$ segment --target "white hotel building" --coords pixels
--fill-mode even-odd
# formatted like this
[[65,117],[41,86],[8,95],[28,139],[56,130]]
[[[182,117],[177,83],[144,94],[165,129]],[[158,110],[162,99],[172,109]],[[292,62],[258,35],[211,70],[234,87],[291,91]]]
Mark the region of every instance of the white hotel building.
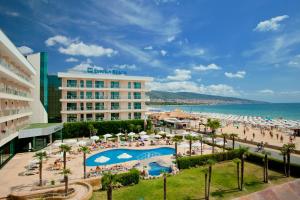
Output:
[[144,119],[146,108],[145,102],[150,99],[146,95],[147,90],[145,86],[146,82],[152,81],[152,77],[128,76],[126,75],[114,70],[108,72],[104,70],[97,70],[93,71],[93,68],[88,68],[87,73],[58,73],[58,76],[61,80],[61,85],[60,89],[62,95],[60,100],[62,107],[61,113],[62,117],[62,122],[87,121],[117,120],[138,119]]

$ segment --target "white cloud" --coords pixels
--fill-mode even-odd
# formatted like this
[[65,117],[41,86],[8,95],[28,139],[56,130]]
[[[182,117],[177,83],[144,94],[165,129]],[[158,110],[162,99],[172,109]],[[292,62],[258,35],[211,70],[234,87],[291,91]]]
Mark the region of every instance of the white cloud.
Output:
[[224,73],[226,77],[231,78],[238,78],[243,79],[245,77],[246,73],[245,71],[237,71],[236,73],[226,72]]
[[68,58],[64,61],[69,62],[78,62],[78,59],[76,58],[71,57],[69,58]]
[[269,95],[275,94],[274,93],[274,91],[270,89],[265,89],[257,91],[262,94]]
[[13,11],[6,11],[5,14],[12,17],[17,17],[21,15],[17,12]]
[[183,48],[182,52],[180,52],[184,55],[190,56],[192,57],[196,56],[197,57],[204,56],[206,52],[205,49],[201,48]]
[[279,16],[272,18],[271,19],[259,22],[254,30],[255,31],[265,32],[268,31],[275,31],[279,29],[281,25],[278,23],[284,20],[285,19],[289,18],[289,16],[287,15],[281,15],[283,16]]
[[198,85],[196,82],[190,81],[175,81],[165,82],[157,80],[153,82],[149,83],[149,88],[152,90],[157,90],[175,92],[193,92],[203,94],[217,95],[226,96],[240,96],[239,92],[235,91],[234,88],[228,85],[222,84],[205,85],[203,84]]
[[198,71],[202,71],[215,70],[219,70],[222,68],[217,65],[213,63],[210,63],[212,64],[208,64],[207,66],[203,65],[200,65],[202,64],[193,67],[194,70]]
[[18,46],[18,50],[24,55],[27,55],[33,53],[33,51],[30,47],[26,46],[21,46],[19,48]]
[[175,36],[171,36],[167,38],[167,41],[170,42],[174,41],[176,37]]
[[87,68],[92,68],[90,67],[100,70],[104,69],[103,68],[99,66],[93,64],[91,60],[90,59],[86,59],[88,60],[84,61],[79,64],[75,65],[75,66],[68,69],[68,72],[87,72]]
[[167,53],[167,51],[163,50],[160,51],[160,52],[162,56],[165,56]]
[[147,46],[143,48],[146,50],[152,50],[154,48],[151,46]]
[[82,42],[77,42],[79,43],[73,43],[66,47],[61,47],[59,48],[59,52],[64,54],[71,55],[79,55],[87,57],[92,57],[107,56],[109,57],[117,53],[118,52],[110,48],[104,48],[104,47],[92,44],[93,45],[88,45]]
[[57,35],[52,37],[51,37],[46,40],[45,42],[46,46],[54,46],[55,44],[59,44],[67,46],[68,45],[73,41],[71,39],[61,35]]
[[130,65],[126,64],[122,64],[120,65],[114,65],[113,68],[122,69],[126,69],[133,70],[137,69],[136,65],[134,64]]
[[189,70],[179,69],[175,69],[174,74],[175,75],[171,75],[167,76],[167,80],[180,81],[185,81],[190,79],[191,77],[191,71]]

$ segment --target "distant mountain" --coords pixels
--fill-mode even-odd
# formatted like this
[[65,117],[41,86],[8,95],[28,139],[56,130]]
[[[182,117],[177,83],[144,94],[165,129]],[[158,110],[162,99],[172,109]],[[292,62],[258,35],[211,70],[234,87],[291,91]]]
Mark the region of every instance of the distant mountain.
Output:
[[150,103],[148,104],[252,104],[261,103],[265,103],[267,102],[263,102],[251,100],[232,97],[228,97],[211,95],[202,94],[189,92],[174,92],[156,91],[152,91],[147,93],[147,94],[150,98]]

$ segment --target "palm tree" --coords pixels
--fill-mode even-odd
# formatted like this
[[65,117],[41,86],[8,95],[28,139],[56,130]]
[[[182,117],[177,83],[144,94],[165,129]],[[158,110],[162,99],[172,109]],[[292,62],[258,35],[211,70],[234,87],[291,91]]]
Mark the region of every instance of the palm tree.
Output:
[[238,150],[240,156],[241,162],[241,179],[240,190],[243,190],[244,180],[244,164],[247,153],[248,155],[249,149],[248,147],[242,147],[240,146]]
[[63,169],[61,173],[64,177],[65,187],[65,196],[69,195],[68,194],[68,175],[71,174],[71,170],[69,169]]
[[41,152],[36,152],[34,156],[35,157],[39,160],[39,185],[42,186],[42,164],[43,160],[47,157],[47,155],[45,151],[39,151]]
[[209,200],[210,192],[211,179],[212,175],[212,167],[215,163],[216,161],[212,159],[208,159],[207,161],[208,167],[208,182],[207,195],[207,199]]
[[129,128],[131,131],[132,133],[136,127],[134,124],[129,124]]
[[180,137],[176,136],[174,137],[172,138],[174,139],[172,139],[175,145],[175,156],[177,159],[178,149],[178,144],[182,139]]
[[239,136],[238,135],[234,133],[232,133],[229,135],[232,140],[232,149],[235,149],[235,138]]
[[287,152],[285,146],[284,146],[280,149],[280,153],[283,157],[284,169],[284,173],[286,177],[287,175],[287,158],[286,160]]
[[266,183],[268,183],[268,155],[271,155],[271,153],[267,151],[263,150],[265,151],[262,151],[263,156],[264,154],[264,160],[263,158],[264,162],[264,171],[263,169],[264,174],[263,181]]
[[84,173],[84,180],[86,177],[86,154],[90,153],[90,151],[89,147],[85,146],[81,146],[80,149],[81,152],[83,152],[83,159]]
[[202,136],[198,136],[198,138],[200,142],[200,152],[202,156],[203,153],[203,137]]
[[208,178],[208,168],[205,166],[204,166],[201,171],[204,173],[205,177],[205,198],[203,199],[207,200],[208,198],[207,192]]
[[211,137],[212,141],[212,154],[214,154],[215,150],[215,135],[213,134],[208,135]]
[[196,141],[196,137],[194,137],[190,135],[189,135],[185,137],[187,138],[185,139],[189,140],[189,154],[191,157],[192,153],[192,143],[195,139]]
[[221,125],[220,121],[216,119],[217,120],[213,120],[209,118],[207,121],[207,126],[210,127],[210,128],[212,132],[212,134],[215,134],[216,130],[221,127]]
[[239,191],[240,189],[240,164],[241,160],[238,158],[236,158],[232,160],[235,164],[236,163],[237,177],[237,181]]
[[162,199],[166,200],[167,198],[167,180],[166,176],[167,178],[165,171],[163,174],[164,188],[164,198]]
[[223,153],[225,150],[226,145],[225,147],[225,145],[227,137],[228,139],[228,134],[224,133],[221,134],[221,135],[223,138]]
[[66,153],[71,151],[71,146],[64,144],[63,144],[59,146],[61,152],[63,152],[63,159],[64,165],[64,169],[66,169]]
[[295,144],[293,143],[288,143],[290,144],[286,144],[284,145],[286,150],[287,160],[287,177],[291,176],[290,175],[290,154],[294,152],[295,148]]
[[116,175],[109,172],[109,173],[104,174],[104,176],[102,178],[102,184],[103,190],[104,188],[107,192],[107,200],[112,200],[112,193],[114,185],[117,183],[116,179]]

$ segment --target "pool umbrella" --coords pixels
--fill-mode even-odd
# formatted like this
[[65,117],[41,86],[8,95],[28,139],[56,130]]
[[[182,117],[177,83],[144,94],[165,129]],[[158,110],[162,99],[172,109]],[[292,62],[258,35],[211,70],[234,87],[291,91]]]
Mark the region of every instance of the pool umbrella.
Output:
[[133,132],[131,132],[127,135],[131,137],[131,141],[133,141],[133,136],[135,136],[135,133]]
[[118,141],[120,141],[120,136],[124,135],[124,134],[120,132],[121,133],[116,134],[118,138]]
[[154,137],[158,139],[162,138],[162,136],[160,135],[155,135]]
[[107,137],[108,138],[113,136],[110,134],[105,134],[104,137],[105,141],[107,141]]
[[176,135],[172,134],[168,134],[165,136],[170,137],[174,137]]
[[148,134],[144,131],[142,131],[138,134],[141,135],[145,135]]
[[111,159],[105,156],[101,156],[97,158],[94,160],[94,161],[98,163],[105,163]]
[[80,146],[86,146],[86,141],[81,141],[77,142],[77,145]]
[[163,135],[167,133],[163,131],[159,131],[158,134]]
[[196,137],[199,135],[197,134],[193,132],[194,133],[189,134],[191,135],[189,136]]
[[127,159],[132,158],[132,156],[126,153],[123,153],[119,155],[116,157],[119,159]]
[[196,142],[192,144],[192,147],[200,147],[201,145],[201,143],[200,142]]
[[91,139],[95,141],[98,140],[99,140],[99,136],[92,136]]
[[141,139],[145,140],[149,139],[150,136],[148,135],[143,135],[142,134]]

